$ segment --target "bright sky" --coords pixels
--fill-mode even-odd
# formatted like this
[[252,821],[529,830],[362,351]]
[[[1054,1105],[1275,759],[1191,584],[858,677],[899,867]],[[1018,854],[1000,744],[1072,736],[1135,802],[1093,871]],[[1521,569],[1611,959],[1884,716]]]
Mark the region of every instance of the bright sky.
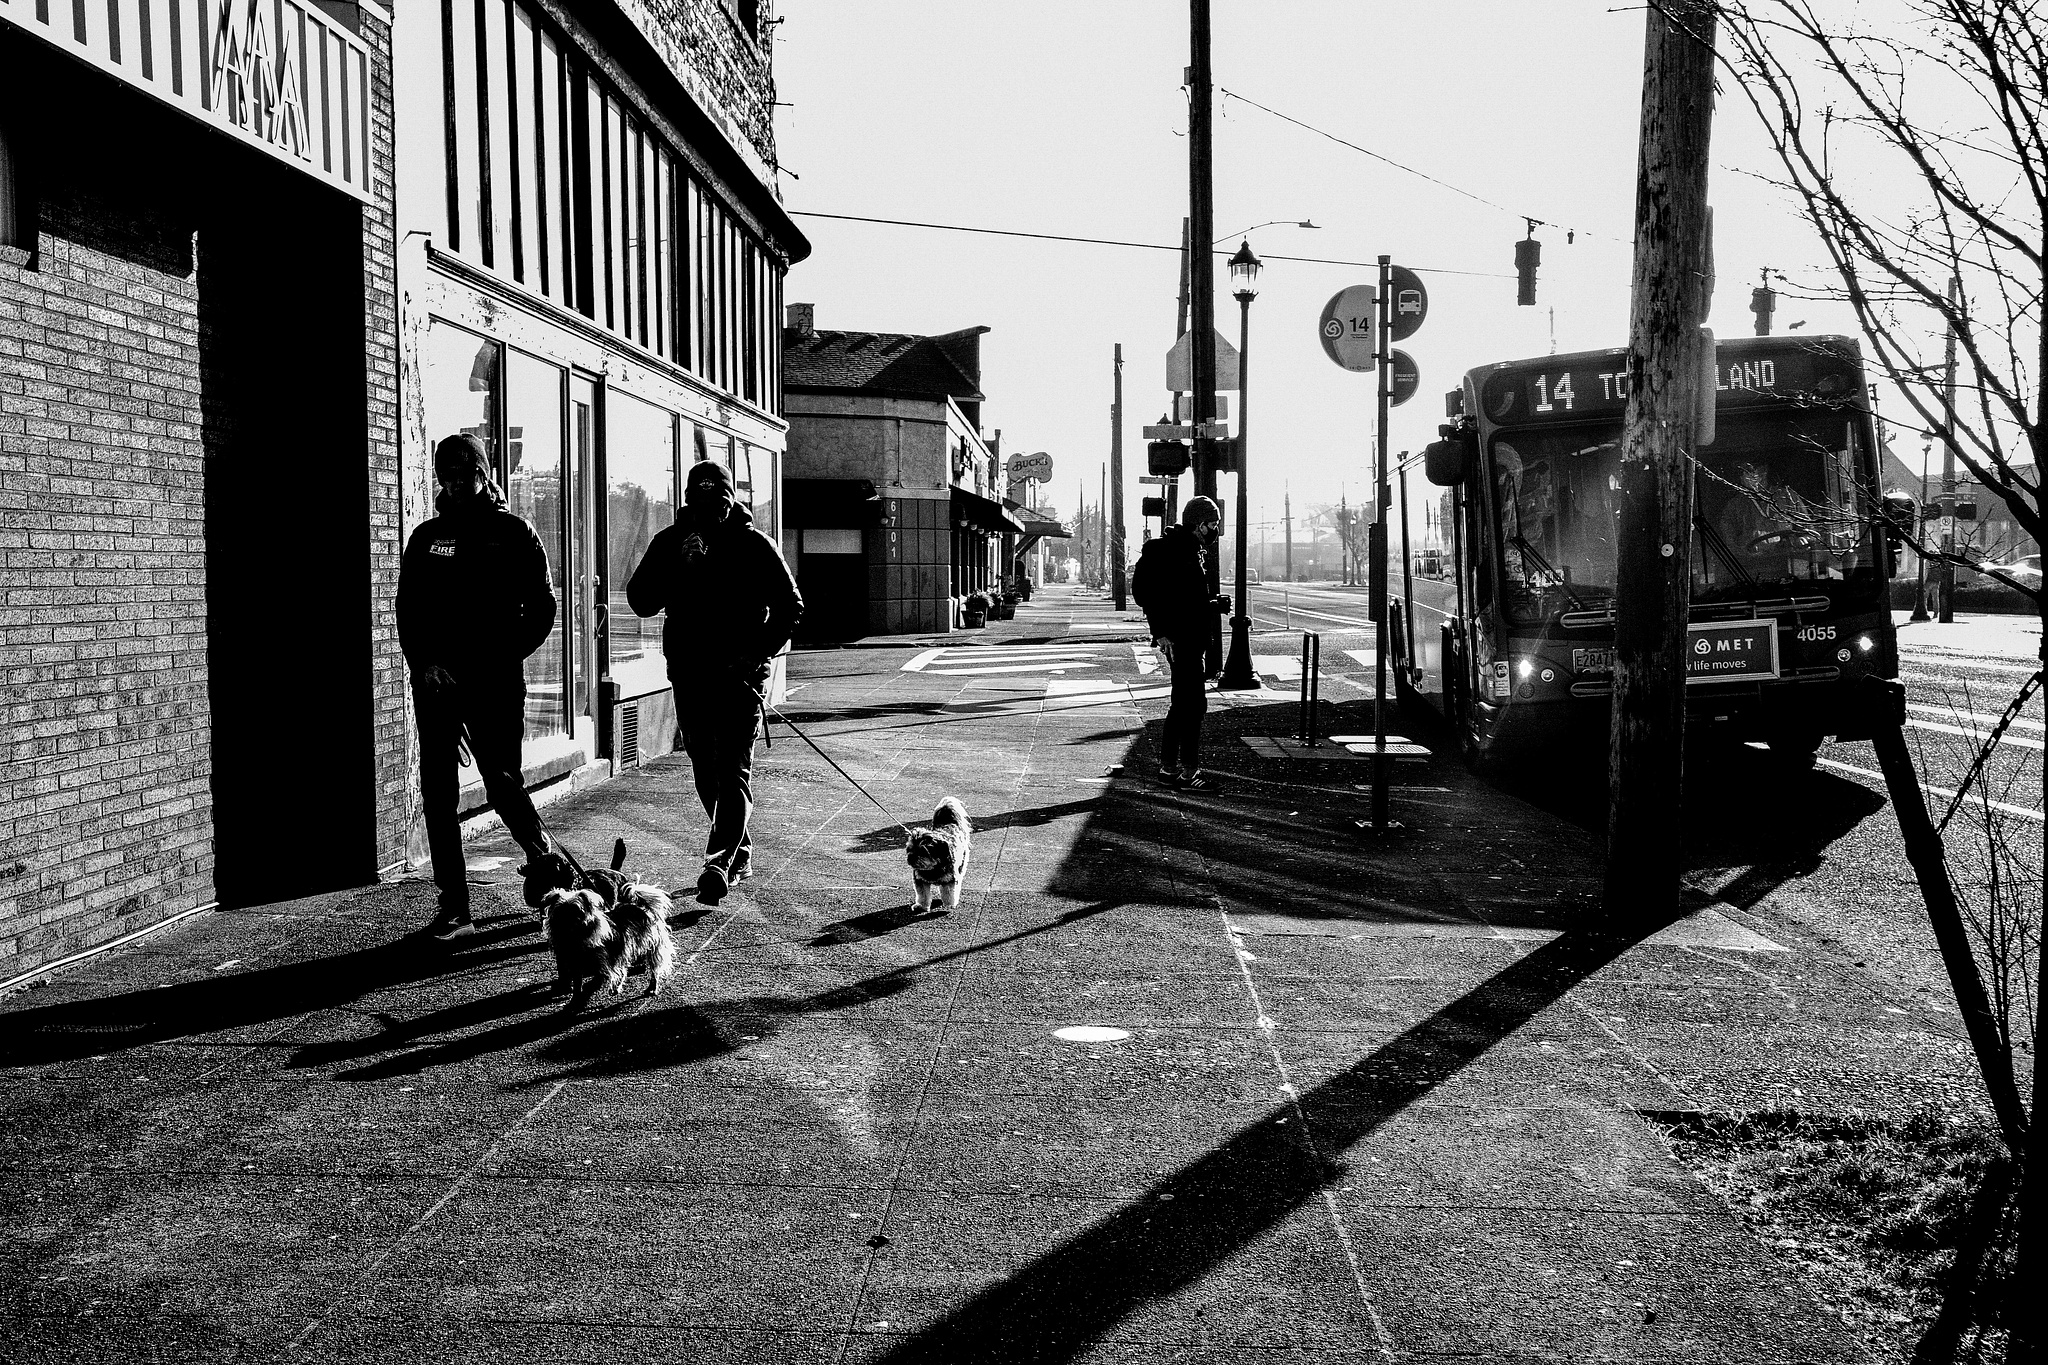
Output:
[[[1645,13],[1601,0],[1442,0],[1417,6],[1354,0],[1214,0],[1216,230],[1220,236],[1269,219],[1313,220],[1321,230],[1271,225],[1250,234],[1255,252],[1370,262],[1381,252],[1423,273],[1432,298],[1426,326],[1403,346],[1421,367],[1422,389],[1389,422],[1392,450],[1420,449],[1443,419],[1443,396],[1471,366],[1551,352],[1579,350],[1625,345]],[[778,139],[790,209],[1177,244],[1187,201],[1186,0],[779,0]],[[816,252],[789,275],[787,299],[815,303],[819,328],[934,333],[983,323],[984,427],[1003,430],[1003,452],[1050,451],[1057,469],[1049,501],[1070,516],[1081,479],[1093,504],[1109,445],[1112,347],[1124,346],[1127,497],[1140,496],[1144,426],[1165,406],[1164,355],[1175,339],[1176,254],[798,218]],[[1374,269],[1271,261],[1251,313],[1251,517],[1278,519],[1283,485],[1304,505],[1369,495],[1373,376],[1343,372],[1323,355],[1315,330],[1322,304],[1343,286],[1376,280]],[[1722,101],[1714,133],[1717,287],[1711,324],[1721,336],[1750,334],[1749,294],[1765,264],[1795,276],[1819,266],[1819,247],[1780,195],[1737,171],[1773,168],[1750,106],[1731,91]],[[1512,251],[1527,215],[1545,220],[1537,307],[1516,306]],[[1229,89],[1498,205],[1494,208],[1326,140],[1220,93]],[[1777,330],[1805,318],[1805,334],[1853,330],[1847,310],[1781,300]],[[1239,314],[1220,255],[1215,260],[1218,323],[1235,345]]]

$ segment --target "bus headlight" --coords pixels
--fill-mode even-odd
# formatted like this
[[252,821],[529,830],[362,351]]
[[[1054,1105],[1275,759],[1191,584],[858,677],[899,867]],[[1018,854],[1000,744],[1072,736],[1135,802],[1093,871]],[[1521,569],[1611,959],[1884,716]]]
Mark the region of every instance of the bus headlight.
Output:
[[1528,659],[1522,659],[1516,663],[1516,674],[1518,678],[1525,681],[1531,677],[1535,669],[1534,663]]
[[1875,648],[1875,642],[1871,636],[1866,634],[1858,637],[1856,641],[1857,648],[1866,654]]

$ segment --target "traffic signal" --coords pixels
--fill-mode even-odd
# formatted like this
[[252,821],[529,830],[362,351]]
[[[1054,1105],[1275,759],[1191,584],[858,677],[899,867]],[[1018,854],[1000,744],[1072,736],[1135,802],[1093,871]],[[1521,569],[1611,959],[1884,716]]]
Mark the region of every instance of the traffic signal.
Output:
[[1166,505],[1164,497],[1158,496],[1149,496],[1141,498],[1141,517],[1158,517],[1163,519],[1166,514]]
[[1191,458],[1188,446],[1180,441],[1162,440],[1148,443],[1147,450],[1148,474],[1155,476],[1176,477],[1186,472],[1190,466]]
[[1523,306],[1533,306],[1536,302],[1536,271],[1540,261],[1540,243],[1531,236],[1515,243],[1515,264],[1518,276],[1518,289],[1517,304]]

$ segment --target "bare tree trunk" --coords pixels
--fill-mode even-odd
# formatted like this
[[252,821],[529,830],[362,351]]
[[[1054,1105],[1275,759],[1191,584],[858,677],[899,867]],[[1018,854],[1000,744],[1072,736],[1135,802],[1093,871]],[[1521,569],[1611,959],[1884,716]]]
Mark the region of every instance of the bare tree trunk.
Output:
[[1604,908],[1610,921],[1671,913],[1678,903],[1682,865],[1680,817],[1685,709],[1685,640],[1689,605],[1694,423],[1702,374],[1700,323],[1705,313],[1706,199],[1714,76],[1714,10],[1703,0],[1668,0],[1648,10],[1629,354],[1630,392],[1625,416],[1616,600],[1616,641],[1610,739],[1610,795]]
[[[2048,1014],[2048,824],[2044,824],[2040,863],[2040,931],[2036,937],[2037,979],[2034,1001],[2031,1109],[2018,1201],[2016,1267],[2005,1309],[2011,1335],[2008,1354],[2009,1365],[2039,1365],[2048,1358],[2048,1330],[2042,1322],[2042,1295],[2037,1288],[2048,1274],[2048,1254],[2043,1250],[2044,1237],[2048,1237],[2048,1143],[2039,1114],[2039,1101],[2048,1085],[2048,1068],[2043,1061],[2042,1022]],[[2030,434],[2036,470],[2048,468],[2048,324],[2040,329],[2037,374],[2036,423]],[[2048,667],[2048,590],[2036,593],[2043,620],[2041,660]],[[2044,766],[2042,784],[2043,809],[2048,809],[2048,766]],[[2043,225],[2042,260],[2048,260],[2048,225]],[[2023,1287],[2030,1283],[2038,1286],[2034,1292]]]

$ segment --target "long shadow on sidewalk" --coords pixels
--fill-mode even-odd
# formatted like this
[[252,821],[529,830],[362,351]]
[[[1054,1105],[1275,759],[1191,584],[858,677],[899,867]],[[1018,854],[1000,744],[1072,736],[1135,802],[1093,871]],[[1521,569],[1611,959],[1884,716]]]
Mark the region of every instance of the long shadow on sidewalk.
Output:
[[1294,1117],[1294,1105],[1278,1107],[1086,1230],[960,1306],[879,1359],[894,1362],[1046,1362],[1072,1360],[1147,1305],[1193,1285],[1268,1233],[1348,1173],[1342,1164],[1316,1155],[1345,1151],[1462,1070],[1663,924],[1647,924],[1625,937],[1578,930],[1553,940],[1333,1077],[1302,1094],[1297,1104],[1308,1129],[1275,1121]]
[[[1544,901],[1543,889],[1597,881],[1599,835],[1585,823],[1576,832],[1557,816],[1435,761],[1425,782],[1454,798],[1442,804],[1445,826],[1390,850],[1360,842],[1354,828],[1369,767],[1352,763],[1316,774],[1249,757],[1239,734],[1288,734],[1294,709],[1283,705],[1234,708],[1211,717],[1204,757],[1231,772],[1216,795],[1154,793],[1127,776],[1113,781],[1049,890],[1082,896],[1129,872],[1124,859],[1093,860],[1087,850],[1151,848],[1156,856],[1200,874],[1217,903],[1294,917],[1429,921],[1456,918],[1556,929],[1558,935],[1288,1104],[1278,1106],[1124,1205],[877,1358],[892,1362],[1044,1362],[1074,1360],[1150,1304],[1183,1291],[1261,1240],[1347,1174],[1341,1154],[1480,1059],[1565,995],[1680,916],[1641,918],[1624,925],[1590,923],[1585,900]],[[1781,867],[1799,867],[1875,808],[1863,788],[1822,781],[1824,814],[1807,807],[1791,833],[1782,823],[1760,840]],[[1479,904],[1446,890],[1445,872],[1484,875],[1494,866],[1527,870],[1534,888]],[[1124,773],[1145,771],[1157,741],[1156,722],[1124,755]],[[1718,825],[1723,858],[1743,822],[1729,815]],[[1737,787],[1757,774],[1738,772]]]

